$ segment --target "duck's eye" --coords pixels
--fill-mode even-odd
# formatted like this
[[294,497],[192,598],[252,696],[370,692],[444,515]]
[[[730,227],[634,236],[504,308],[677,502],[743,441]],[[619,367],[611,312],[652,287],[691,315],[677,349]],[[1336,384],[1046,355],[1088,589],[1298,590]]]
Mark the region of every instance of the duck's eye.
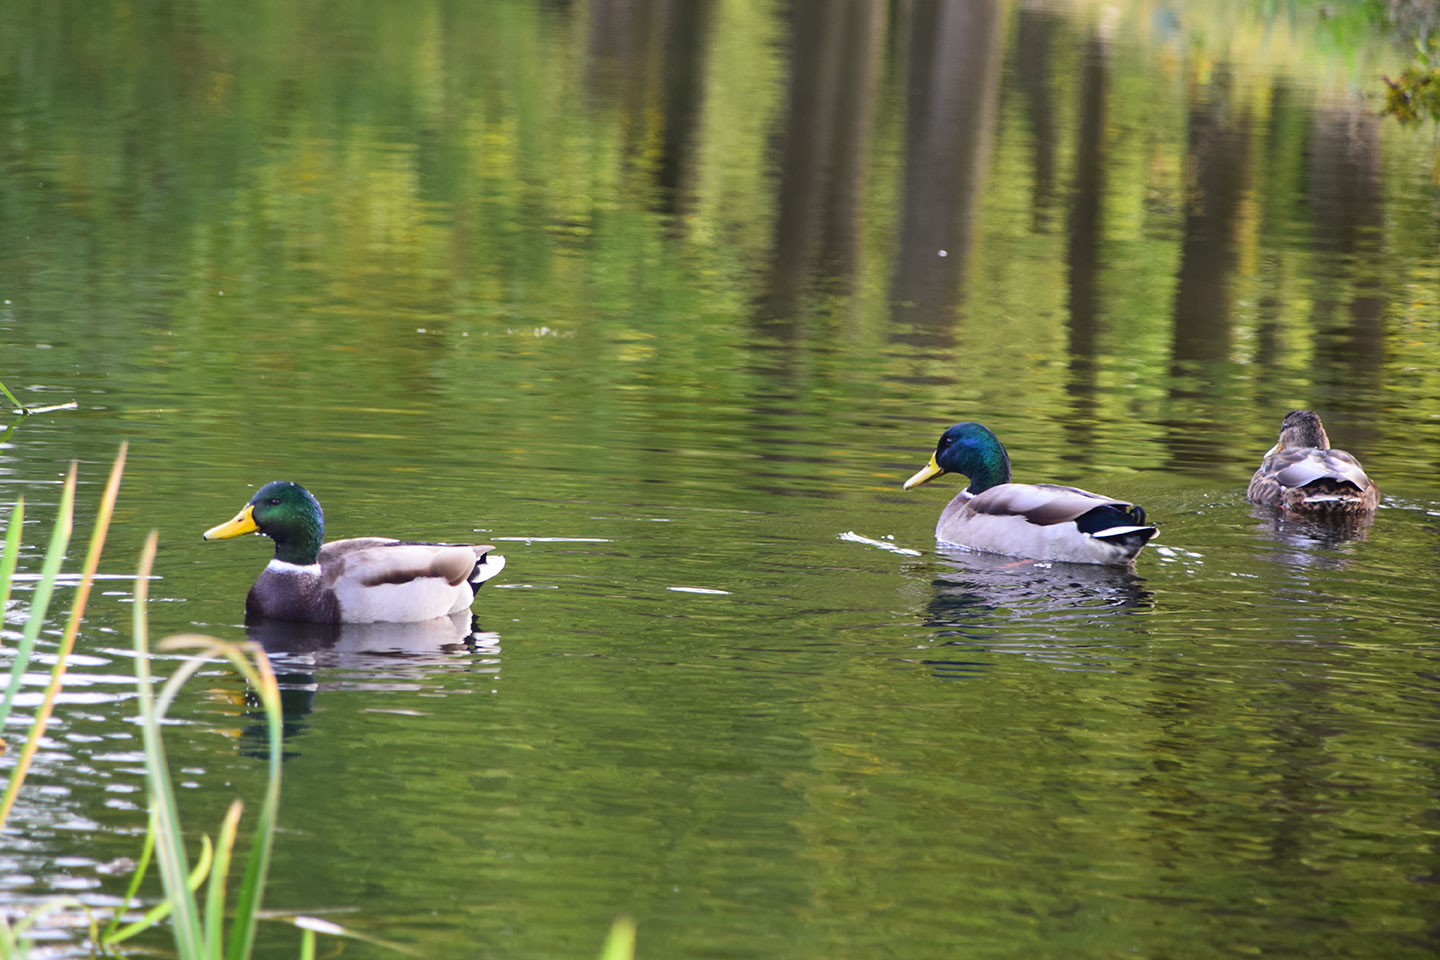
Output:
[[271,506],[279,506],[282,501],[278,498],[271,497],[267,500],[267,504]]

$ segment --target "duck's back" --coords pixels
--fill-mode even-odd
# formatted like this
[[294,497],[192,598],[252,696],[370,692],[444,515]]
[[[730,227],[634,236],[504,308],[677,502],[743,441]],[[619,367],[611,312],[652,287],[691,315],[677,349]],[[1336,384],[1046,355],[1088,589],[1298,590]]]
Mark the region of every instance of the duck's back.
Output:
[[1013,556],[1065,562],[1100,563],[1125,563],[1132,559],[1157,531],[1145,523],[1143,511],[1128,502],[1065,485],[1008,483],[991,487],[974,496],[964,492],[956,496],[941,514],[935,534],[942,541],[979,550]]
[[1247,498],[1253,502],[1283,507],[1293,511],[1314,513],[1367,511],[1375,509],[1378,503],[1378,489],[1354,456],[1343,450],[1331,448],[1291,447],[1282,449],[1267,457],[1253,476],[1247,490]]
[[477,576],[477,567],[492,546],[424,543],[372,537],[326,543],[319,556],[323,582],[336,598],[341,619],[347,622],[399,621],[410,622],[446,615],[469,607],[474,598],[474,587],[488,576]]

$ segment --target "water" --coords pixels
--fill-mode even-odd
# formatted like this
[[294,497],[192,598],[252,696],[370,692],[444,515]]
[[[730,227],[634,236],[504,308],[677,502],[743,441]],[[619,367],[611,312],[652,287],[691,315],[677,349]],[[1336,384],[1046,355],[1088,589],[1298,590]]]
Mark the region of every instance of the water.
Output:
[[[1387,126],[1363,94],[1407,57],[1355,10],[1270,22],[1247,7],[1108,8],[779,4],[509,4],[469,10],[264,4],[239,19],[225,8],[103,4],[83,23],[33,3],[0,11],[0,379],[35,404],[77,399],[80,409],[25,420],[0,447],[0,505],[27,497],[25,571],[36,571],[66,464],[81,461],[81,530],[121,438],[132,444],[114,529],[55,722],[0,846],[0,896],[9,911],[62,891],[101,906],[123,893],[145,823],[129,634],[134,560],[149,529],[161,533],[150,615],[156,635],[194,631],[264,643],[285,686],[288,758],[268,906],[322,915],[432,956],[588,956],[616,914],[637,916],[642,956],[1431,956],[1435,950],[1437,498],[1440,411],[1433,131]],[[200,542],[268,479],[301,480],[326,505],[328,534],[494,542],[510,563],[476,603],[477,623],[246,631],[242,596],[268,555],[262,541]],[[953,478],[901,493],[945,425],[981,418],[1007,442],[1018,479],[1074,482],[1139,501],[1162,530],[1133,572],[1036,564],[937,550],[931,534]],[[1275,519],[1243,502],[1244,486],[1290,406],[1313,406],[1378,479],[1385,502],[1370,526],[1316,527]],[[238,678],[217,665],[186,687],[165,734],[189,830],[212,832],[232,797],[260,797],[260,723]],[[263,925],[266,954],[294,950],[293,930]],[[38,667],[7,738],[12,746],[44,680]],[[20,582],[4,628],[11,639],[30,589]]]

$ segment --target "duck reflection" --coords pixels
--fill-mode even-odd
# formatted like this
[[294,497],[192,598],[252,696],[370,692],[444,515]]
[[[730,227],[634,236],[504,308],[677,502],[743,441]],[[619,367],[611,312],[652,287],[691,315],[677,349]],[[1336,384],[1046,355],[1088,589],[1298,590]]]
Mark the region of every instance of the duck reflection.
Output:
[[1374,513],[1303,516],[1278,508],[1264,505],[1255,505],[1250,514],[1274,544],[1274,558],[1293,566],[1339,569],[1348,564],[1350,557],[1347,552],[1335,549],[1348,543],[1365,540],[1374,521]]
[[1128,657],[1125,651],[1139,642],[1144,623],[1131,615],[1151,607],[1151,596],[1133,569],[1089,564],[1046,563],[944,548],[938,549],[942,570],[932,579],[933,594],[926,607],[925,621],[940,645],[956,652],[953,657],[923,659],[939,678],[961,679],[987,672],[996,660],[981,655],[1009,654],[1049,663],[1061,670],[1112,670]]
[[310,654],[318,665],[355,665],[369,657],[414,657],[432,661],[436,654],[453,654],[493,647],[498,652],[498,635],[481,630],[469,609],[451,615],[413,623],[300,623],[259,618],[247,619],[246,630],[249,637],[272,655]]
[[[469,610],[416,623],[302,623],[256,618],[246,620],[247,637],[262,647],[270,659],[280,689],[286,742],[304,733],[320,690],[411,691],[435,678],[437,671],[459,670],[486,675],[488,684],[498,679],[500,668],[499,634],[482,629]],[[264,755],[266,748],[265,718],[257,698],[247,693],[247,715],[252,722],[242,733],[242,752]]]

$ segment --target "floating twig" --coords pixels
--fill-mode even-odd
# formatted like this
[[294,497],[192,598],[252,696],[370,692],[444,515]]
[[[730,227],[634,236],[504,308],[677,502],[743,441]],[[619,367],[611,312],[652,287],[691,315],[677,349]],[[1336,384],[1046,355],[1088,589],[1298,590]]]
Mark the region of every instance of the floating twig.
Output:
[[78,403],[72,400],[64,403],[35,407],[18,407],[11,412],[18,415],[31,415],[69,409],[78,409]]
[[73,400],[65,403],[34,407],[28,406],[23,403],[0,381],[0,392],[14,404],[13,414],[25,416],[65,409],[78,409],[78,403]]

